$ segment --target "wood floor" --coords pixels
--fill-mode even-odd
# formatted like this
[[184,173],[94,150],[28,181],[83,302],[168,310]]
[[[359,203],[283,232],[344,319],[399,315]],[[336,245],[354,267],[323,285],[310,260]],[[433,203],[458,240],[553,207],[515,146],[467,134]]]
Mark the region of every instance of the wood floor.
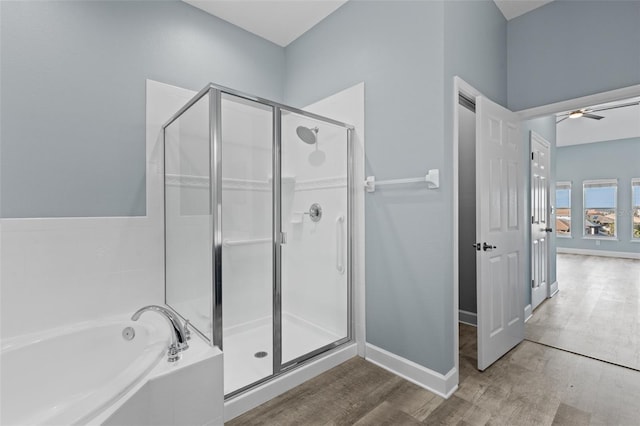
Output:
[[299,386],[228,423],[233,426],[244,425],[458,425],[640,425],[640,372],[613,365],[528,341],[522,343],[482,374],[476,368],[476,336],[474,327],[460,325],[460,386],[453,396],[446,400],[360,358],[355,358]]
[[[460,324],[460,388],[446,400],[360,358],[355,358],[311,380],[231,421],[228,425],[460,425],[613,425],[640,426],[640,372],[631,369],[534,342],[525,340],[484,372],[477,371],[476,328]],[[634,344],[640,337],[638,324],[626,323],[626,328],[620,324],[635,314],[636,322],[640,315],[638,281],[640,274],[637,263],[623,261],[599,265],[566,255],[557,263],[561,292],[541,306],[527,325],[527,335],[531,338],[552,339],[574,349],[584,350],[590,356],[613,357],[621,363],[637,360],[624,349],[610,349],[627,345],[630,354],[636,351]],[[581,340],[573,337],[580,336],[591,344],[570,345]],[[582,311],[573,309],[578,303],[585,304]],[[587,319],[592,326],[580,328]],[[544,327],[553,330],[545,335]],[[595,284],[587,282],[595,277]],[[573,277],[571,268],[577,268]]]
[[640,371],[640,260],[564,254],[557,254],[557,274],[560,290],[556,296],[548,300],[535,310],[534,315],[526,324],[526,339],[636,369]]

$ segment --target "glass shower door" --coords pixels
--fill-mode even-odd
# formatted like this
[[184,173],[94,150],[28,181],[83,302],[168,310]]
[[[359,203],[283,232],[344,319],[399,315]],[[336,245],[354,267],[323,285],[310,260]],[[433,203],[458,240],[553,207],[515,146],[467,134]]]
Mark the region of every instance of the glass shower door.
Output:
[[281,247],[281,361],[284,368],[344,341],[349,337],[348,228],[348,131],[342,127],[283,110],[281,132],[281,227],[286,241]]
[[224,352],[224,393],[226,398],[234,397],[314,356],[348,341],[351,337],[350,250],[350,220],[349,195],[353,187],[348,167],[351,159],[348,127],[340,123],[227,89],[209,85],[188,102],[164,127],[165,217],[165,302],[191,323],[194,329]]
[[220,121],[221,127],[222,191],[222,262],[223,348],[225,355],[224,376],[224,394],[228,395],[273,375],[273,215],[272,211],[273,117],[273,107],[222,92]]

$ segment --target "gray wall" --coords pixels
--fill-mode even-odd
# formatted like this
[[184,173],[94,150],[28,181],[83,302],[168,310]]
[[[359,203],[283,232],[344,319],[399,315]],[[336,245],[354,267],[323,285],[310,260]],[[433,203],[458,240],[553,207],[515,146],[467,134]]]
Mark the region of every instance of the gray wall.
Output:
[[[429,168],[450,169],[450,158],[445,158],[443,139],[443,6],[442,2],[350,1],[286,48],[287,77],[285,87],[285,102],[296,105],[308,104],[361,81],[365,81],[366,139],[366,173],[380,180],[424,175]],[[442,189],[432,190],[417,186],[381,189],[366,196],[366,312],[367,342],[442,373],[448,372],[454,364],[451,341],[451,270],[451,217],[448,199],[451,188],[450,179],[442,179]]]
[[[452,77],[457,75],[495,102],[503,106],[507,106],[507,22],[492,0],[484,1],[472,1],[458,0],[454,1],[445,1],[445,54],[444,58],[446,95],[445,99],[447,111],[451,110],[453,83]],[[451,132],[451,126],[452,115],[447,113],[447,132]]]
[[452,77],[458,74],[497,101],[506,103],[506,21],[492,2],[420,2],[378,1],[374,2],[349,2],[286,49],[287,78],[285,85],[285,102],[297,105],[304,105],[361,81],[365,81],[367,175],[375,175],[378,180],[424,175],[428,169],[437,168],[441,170],[441,188],[437,190],[414,187],[398,187],[382,189],[366,196],[366,218],[367,342],[442,373],[447,373],[453,366],[453,320],[452,249],[452,134],[453,88]]
[[[528,120],[522,122],[521,130],[523,139],[527,147],[523,151],[524,156],[523,163],[525,166],[525,175],[526,195],[531,193],[530,154],[531,150],[530,137],[530,132],[533,131],[537,133],[550,143],[550,156],[551,160],[550,169],[550,205],[555,207],[555,196],[556,168],[556,120],[555,116],[549,116]],[[531,287],[529,283],[531,282],[531,227],[527,226],[525,250],[526,261],[524,286],[525,298],[525,305],[531,304]],[[556,282],[556,241],[555,232],[549,235],[549,284]],[[525,221],[529,222],[531,203],[531,197],[528,195],[525,198],[525,208],[526,216]],[[554,224],[555,220],[553,215],[550,223]],[[555,225],[551,226],[555,229]]]
[[519,110],[632,85],[640,83],[640,1],[568,1],[558,0],[508,22],[508,104],[510,109]]
[[[453,89],[453,77],[457,75],[492,100],[502,105],[506,105],[507,97],[506,20],[492,1],[447,1],[445,5],[445,54],[444,58],[445,76],[444,110],[448,112],[454,108]],[[477,313],[475,261],[476,254],[471,245],[475,239],[474,234],[470,241],[462,233],[472,231],[475,235],[475,177],[467,175],[473,186],[470,193],[460,186],[460,227],[459,308],[472,313]],[[452,141],[453,117],[451,113],[445,115],[445,141]],[[473,146],[471,159],[467,152],[460,152],[460,160],[473,162],[475,167],[475,139],[466,141]],[[445,143],[446,158],[453,158],[452,143]],[[467,166],[463,163],[459,164],[461,185],[465,185],[463,169]],[[462,222],[470,213],[464,209],[473,210],[471,214],[472,224],[468,220],[464,223],[471,226],[466,228]],[[450,165],[444,171],[448,179],[452,179]],[[466,142],[461,139],[459,149],[464,150]],[[470,197],[467,206],[462,202],[462,197]],[[465,253],[465,247],[471,251]],[[471,125],[475,126],[475,120]]]
[[[640,138],[633,138],[613,141],[609,141],[562,147],[557,148],[557,181],[572,181],[571,209],[572,213],[572,238],[557,238],[557,247],[636,253],[640,252],[640,244],[631,242],[631,179],[640,177]],[[579,226],[582,221],[583,198],[582,185],[584,180],[618,178],[617,200],[618,206],[617,227],[618,241],[602,240],[598,246],[594,239],[583,239],[583,228]]]
[[[350,1],[298,40],[283,49],[178,1],[152,2],[1,2],[2,157],[0,164],[2,217],[145,215],[144,80],[150,78],[196,90],[211,81],[295,105],[306,105],[362,81],[366,83],[367,173],[380,179],[420,176],[433,167],[441,170],[441,189],[435,190],[414,187],[382,189],[366,197],[367,341],[443,374],[453,367],[452,215],[452,146],[453,76],[457,74],[492,99],[515,110],[640,83],[640,2],[573,2],[557,1],[507,23],[492,1],[432,1]],[[562,43],[565,38],[585,38],[585,43]],[[543,136],[549,120],[537,130]]]
[[506,102],[506,22],[492,2],[349,2],[285,50],[178,1],[156,2],[94,2],[2,2],[2,124],[2,204],[0,212],[3,217],[107,216],[145,215],[144,80],[149,78],[196,90],[211,81],[298,106],[308,104],[359,82],[366,81],[367,137],[367,172],[381,179],[423,175],[430,167],[442,170],[441,189],[397,188],[377,192],[367,197],[367,321],[369,342],[444,374],[453,367],[452,214],[452,150],[451,145],[452,77],[457,73],[498,102]]
[[0,217],[61,217],[145,215],[145,79],[149,78],[198,91],[211,81],[275,100],[281,100],[283,92],[284,50],[280,47],[179,1],[8,2],[1,1],[1,114]]

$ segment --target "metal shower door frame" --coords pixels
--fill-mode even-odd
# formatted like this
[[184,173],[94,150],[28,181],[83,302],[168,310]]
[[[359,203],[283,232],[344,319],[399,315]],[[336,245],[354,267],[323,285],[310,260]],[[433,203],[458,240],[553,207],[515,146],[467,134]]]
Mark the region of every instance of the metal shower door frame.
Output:
[[[222,86],[210,83],[199,92],[169,119],[163,126],[163,131],[204,96],[209,95],[209,126],[211,199],[212,259],[212,295],[213,331],[211,344],[223,350],[222,257],[222,144],[221,111],[222,95],[226,94],[265,105],[273,109],[272,192],[272,205],[273,221],[272,225],[273,297],[273,370],[271,375],[225,395],[225,399],[236,396],[258,385],[271,380],[303,364],[309,359],[354,340],[353,287],[355,273],[353,269],[354,245],[354,200],[356,189],[354,170],[353,126],[342,122]],[[282,200],[281,186],[282,122],[282,111],[290,112],[312,119],[345,128],[347,132],[347,278],[347,336],[283,364],[282,359],[282,220],[281,204]]]
[[[353,150],[352,126],[297,109],[280,105],[275,109],[274,118],[274,135],[278,135],[279,139],[274,139],[274,206],[279,208],[276,216],[274,208],[274,278],[274,305],[278,307],[274,312],[274,338],[273,342],[274,350],[273,365],[274,376],[290,370],[319,355],[353,340],[354,334],[353,311],[353,270],[352,266],[353,246],[353,204],[355,184],[353,171],[354,167]],[[302,355],[282,364],[282,345],[277,347],[276,342],[282,342],[282,293],[281,289],[282,281],[282,263],[281,248],[282,240],[281,205],[282,199],[280,191],[281,185],[275,185],[275,175],[281,180],[281,157],[282,143],[281,136],[282,110],[291,113],[344,127],[347,131],[347,216],[347,336]],[[277,200],[275,196],[276,186],[279,186]],[[279,241],[275,240],[277,235]]]

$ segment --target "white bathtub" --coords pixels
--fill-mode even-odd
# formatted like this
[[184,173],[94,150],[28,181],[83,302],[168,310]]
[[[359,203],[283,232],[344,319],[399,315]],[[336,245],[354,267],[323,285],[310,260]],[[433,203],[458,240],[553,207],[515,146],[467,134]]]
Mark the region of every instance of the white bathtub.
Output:
[[[0,362],[1,385],[0,394],[0,424],[5,425],[68,425],[85,423],[121,397],[147,375],[163,357],[169,341],[169,328],[160,317],[147,313],[148,318],[143,317],[137,322],[122,320],[109,320],[86,323],[3,341]],[[122,336],[122,331],[127,325],[135,329],[135,339],[125,340]]]

